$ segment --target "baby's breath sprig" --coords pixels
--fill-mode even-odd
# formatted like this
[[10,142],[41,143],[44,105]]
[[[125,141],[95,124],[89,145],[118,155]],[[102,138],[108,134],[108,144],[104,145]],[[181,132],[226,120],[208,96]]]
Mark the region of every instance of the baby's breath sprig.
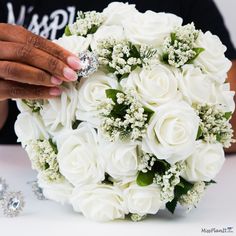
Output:
[[219,142],[226,148],[230,147],[231,143],[234,142],[233,137],[233,131],[232,126],[229,121],[230,117],[232,116],[232,112],[226,112],[222,111],[221,107],[216,105],[209,105],[205,104],[207,105],[197,105],[196,109],[197,113],[200,118],[200,125],[197,139],[202,139],[207,142],[210,143],[215,143]]
[[101,13],[94,11],[89,11],[85,12],[79,11],[77,14],[77,18],[75,23],[68,25],[65,30],[65,35],[67,36],[74,35],[83,36],[85,37],[89,34],[94,34],[104,21],[104,17],[103,17],[102,13]]
[[146,66],[152,63],[159,60],[159,57],[156,49],[144,45],[140,46],[137,46],[125,40],[118,40],[111,38],[102,40],[98,43],[97,52],[99,59],[100,64],[106,68],[108,72],[113,73],[120,80],[126,77],[134,70],[138,67]]
[[199,54],[205,50],[202,48],[196,48],[195,49],[194,44],[199,35],[199,31],[195,29],[194,23],[193,23],[183,26],[177,27],[175,31],[171,33],[169,37],[165,40],[164,45],[163,51],[164,51],[163,57],[163,61],[170,65],[175,67],[178,68],[184,65],[185,64],[190,63],[195,59],[196,59]]
[[105,91],[108,99],[98,107],[102,120],[101,128],[105,135],[110,141],[114,141],[118,138],[122,140],[138,140],[142,138],[145,133],[147,128],[147,124],[153,113],[153,111],[143,107],[140,102],[136,98],[134,91],[127,91],[127,93],[114,89],[110,89]]
[[176,185],[180,183],[181,179],[180,178],[181,173],[185,170],[186,166],[184,162],[177,162],[168,169],[166,170],[164,174],[156,173],[153,182],[161,187],[161,200],[165,202],[169,202],[173,200],[175,196],[174,191]]
[[55,144],[53,143],[51,139],[49,140],[33,140],[28,143],[26,150],[28,150],[30,159],[32,163],[32,167],[35,169],[41,174],[45,181],[49,182],[49,183],[62,181],[64,178],[61,174],[59,170],[59,165],[57,159],[57,148]]
[[22,99],[22,102],[31,109],[32,112],[35,113],[39,112],[42,108],[43,104],[43,100],[32,100]]
[[190,211],[194,206],[195,208],[197,204],[201,199],[204,194],[206,188],[206,184],[203,182],[198,182],[193,185],[192,189],[189,190],[186,194],[182,195],[179,199],[179,203],[183,206],[187,206]]
[[138,222],[143,220],[148,216],[146,215],[132,214],[131,213],[130,217],[133,222]]
[[140,164],[139,162],[138,170],[144,173],[148,173],[146,172],[151,171],[154,165],[157,160],[156,156],[152,155],[154,154],[147,153],[143,153],[140,158]]

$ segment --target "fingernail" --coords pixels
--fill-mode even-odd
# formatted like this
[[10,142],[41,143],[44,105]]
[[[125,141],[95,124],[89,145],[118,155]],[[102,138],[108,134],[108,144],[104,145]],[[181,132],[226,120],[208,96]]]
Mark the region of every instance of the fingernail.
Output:
[[51,83],[55,85],[61,85],[63,81],[55,77],[51,77]]
[[57,96],[61,95],[62,91],[58,88],[51,88],[49,92],[50,95],[53,96]]
[[71,57],[68,57],[67,61],[69,65],[70,66],[74,69],[78,70],[81,69],[81,64],[80,59],[74,56],[69,56]]
[[76,72],[68,67],[67,67],[65,68],[64,69],[64,77],[71,81],[76,81],[78,78],[78,76]]

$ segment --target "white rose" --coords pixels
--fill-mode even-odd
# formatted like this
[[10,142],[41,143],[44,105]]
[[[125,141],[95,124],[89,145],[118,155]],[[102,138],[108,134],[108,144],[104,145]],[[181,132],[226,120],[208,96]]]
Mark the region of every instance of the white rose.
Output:
[[61,96],[57,98],[49,99],[47,103],[44,104],[42,109],[40,111],[43,121],[50,134],[54,135],[59,132],[65,129],[72,129],[73,122],[76,120],[75,116],[77,108],[78,100],[78,91],[76,90],[75,83],[74,85],[73,83],[62,89],[64,90]]
[[178,86],[177,79],[171,69],[165,66],[161,65],[156,65],[149,68],[143,69],[138,69],[130,73],[129,77],[122,80],[121,85],[125,88],[129,88],[134,89],[139,97],[140,101],[146,106],[152,109],[154,109],[160,105],[168,102],[174,99],[176,100],[178,96]]
[[117,2],[113,2],[109,4],[108,7],[103,10],[103,16],[104,16],[106,20],[105,19],[104,25],[120,25],[121,23],[121,19],[125,19],[133,15],[137,12],[138,12],[135,7],[135,5],[126,3]]
[[67,181],[65,179],[63,182],[57,183],[47,183],[40,175],[38,177],[38,181],[39,187],[43,189],[43,193],[46,198],[50,200],[52,200],[58,202],[62,204],[69,203],[70,201],[70,199],[73,189],[72,185]]
[[90,219],[97,221],[109,221],[117,219],[124,219],[125,215],[125,210],[123,196],[121,190],[114,186],[102,184],[93,184],[91,185],[87,185],[80,188],[75,188],[72,195],[71,199],[71,203],[75,211],[82,212],[84,216]]
[[72,53],[73,53],[76,55],[81,52],[88,50],[89,46],[91,42],[92,38],[93,37],[89,36],[87,38],[80,36],[73,35],[71,36],[64,36],[58,39],[59,40],[54,40],[53,42],[64,48]]
[[198,68],[192,65],[184,65],[182,69],[182,75],[178,76],[179,88],[179,89],[182,94],[184,99],[191,105],[196,103],[198,104],[211,103],[214,98],[215,100],[215,95],[213,92],[214,88],[214,84],[211,80],[208,75],[203,73],[200,68]]
[[224,111],[227,112],[234,112],[235,108],[235,104],[234,99],[235,93],[234,91],[230,91],[230,85],[229,83],[225,83],[218,86],[216,85],[214,88],[214,93],[215,95],[212,100],[212,104],[221,104]]
[[97,50],[97,46],[98,42],[104,40],[104,39],[108,39],[113,38],[117,40],[123,40],[125,38],[124,33],[123,27],[121,26],[115,25],[111,25],[113,26],[101,26],[96,32],[93,36],[93,39],[91,43],[91,47],[93,51],[95,51]]
[[60,172],[65,176],[67,180],[75,186],[88,183],[98,183],[104,179],[104,171],[98,148],[98,138],[95,129],[86,123],[81,123],[76,130],[70,132],[60,137],[65,142],[59,141],[58,160]]
[[214,35],[213,36],[210,32],[206,32],[204,35],[201,31],[195,45],[197,47],[205,48],[204,49],[204,51],[194,60],[194,64],[201,67],[203,71],[209,75],[213,81],[215,81],[219,83],[223,83],[227,77],[227,73],[232,65],[231,61],[226,58],[224,54],[227,48],[223,45],[218,36]]
[[176,27],[181,26],[182,22],[182,18],[176,16],[172,14],[162,13],[158,13],[151,11],[146,11],[145,13],[141,13],[137,12],[136,14],[132,14],[129,18],[123,20],[122,23],[128,40],[135,44],[144,44],[156,47],[158,47],[162,45],[166,37],[170,35],[170,34]]
[[194,150],[195,146],[195,142],[199,126],[199,118],[196,114],[194,110],[188,104],[184,102],[171,102],[171,103],[163,105],[156,109],[154,114],[151,119],[148,126],[146,134],[144,138],[142,147],[145,152],[152,153],[160,159],[164,159],[170,163],[174,163],[178,161],[186,159]]
[[18,138],[18,142],[21,142],[24,147],[28,142],[32,140],[41,139],[43,140],[48,138],[49,136],[47,133],[46,129],[40,117],[37,113],[31,114],[33,113],[24,112],[19,114],[15,123],[15,132]]
[[78,109],[76,116],[77,119],[87,121],[95,125],[99,125],[99,119],[98,115],[99,115],[98,107],[106,98],[106,94],[105,90],[113,88],[114,89],[118,88],[118,83],[116,78],[110,77],[104,73],[100,71],[93,74],[93,75],[88,78],[82,78],[80,83],[80,87],[78,93],[79,100],[77,105]]
[[119,142],[109,143],[105,142],[104,145],[101,145],[101,151],[103,159],[104,159],[105,167],[106,172],[112,177],[119,180],[125,178],[132,176],[134,176],[137,174],[139,161],[138,156],[138,148],[137,143],[127,143]]
[[218,84],[214,82],[210,79],[209,75],[203,73],[200,68],[195,67],[192,65],[185,65],[182,69],[182,75],[178,77],[179,89],[183,96],[184,100],[188,102],[190,105],[195,104],[204,104],[206,103],[210,105],[217,105],[221,104],[223,109],[226,112],[230,111],[233,112],[235,108],[234,97],[235,92],[230,91],[230,85],[227,83],[222,84]]
[[124,193],[126,205],[127,208],[130,213],[138,214],[141,216],[148,214],[155,214],[160,210],[158,209],[162,208],[163,203],[161,200],[160,192],[160,188],[155,184],[143,187],[139,186],[134,182],[130,184],[128,188],[124,190]]
[[189,157],[186,160],[187,169],[186,170],[182,175],[186,180],[192,182],[205,181],[209,181],[213,179],[214,179],[221,169],[224,163],[225,159],[224,152],[223,148],[221,144],[208,144],[204,142],[200,141],[197,142],[197,143],[195,152]]

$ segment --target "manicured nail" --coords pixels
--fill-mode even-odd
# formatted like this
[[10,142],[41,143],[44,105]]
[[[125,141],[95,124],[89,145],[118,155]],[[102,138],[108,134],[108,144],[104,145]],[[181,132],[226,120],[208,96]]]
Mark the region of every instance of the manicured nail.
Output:
[[51,77],[51,83],[55,85],[61,85],[63,81],[55,77]]
[[51,88],[49,92],[50,95],[53,96],[57,96],[61,95],[62,91],[58,88]]
[[71,57],[68,57],[67,61],[69,66],[76,70],[82,69],[81,68],[81,64],[80,59],[74,56],[69,56]]
[[67,67],[65,68],[64,69],[64,77],[71,81],[76,81],[78,78],[78,76],[76,72],[68,67]]

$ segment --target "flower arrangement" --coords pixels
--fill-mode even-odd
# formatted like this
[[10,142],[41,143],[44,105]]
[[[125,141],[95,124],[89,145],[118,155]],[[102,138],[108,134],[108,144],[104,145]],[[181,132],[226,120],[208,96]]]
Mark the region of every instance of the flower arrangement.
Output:
[[67,26],[63,37],[54,42],[78,55],[88,52],[95,54],[99,64],[98,70],[85,77],[80,75],[77,82],[63,85],[63,93],[60,98],[39,101],[19,100],[18,105],[21,112],[15,124],[15,130],[32,163],[32,167],[38,171],[38,183],[47,198],[58,202],[71,204],[74,210],[93,220],[106,221],[129,217],[136,222],[165,208],[174,213],[177,203],[190,209],[198,204],[204,193],[221,169],[225,159],[223,148],[229,147],[233,136],[232,128],[229,122],[235,107],[233,98],[234,92],[230,91],[229,86],[225,81],[232,63],[225,57],[226,48],[217,36],[197,30],[193,24],[182,25],[182,19],[173,14],[150,12],[141,13],[132,5],[114,2],[101,12],[79,12],[75,23]]

